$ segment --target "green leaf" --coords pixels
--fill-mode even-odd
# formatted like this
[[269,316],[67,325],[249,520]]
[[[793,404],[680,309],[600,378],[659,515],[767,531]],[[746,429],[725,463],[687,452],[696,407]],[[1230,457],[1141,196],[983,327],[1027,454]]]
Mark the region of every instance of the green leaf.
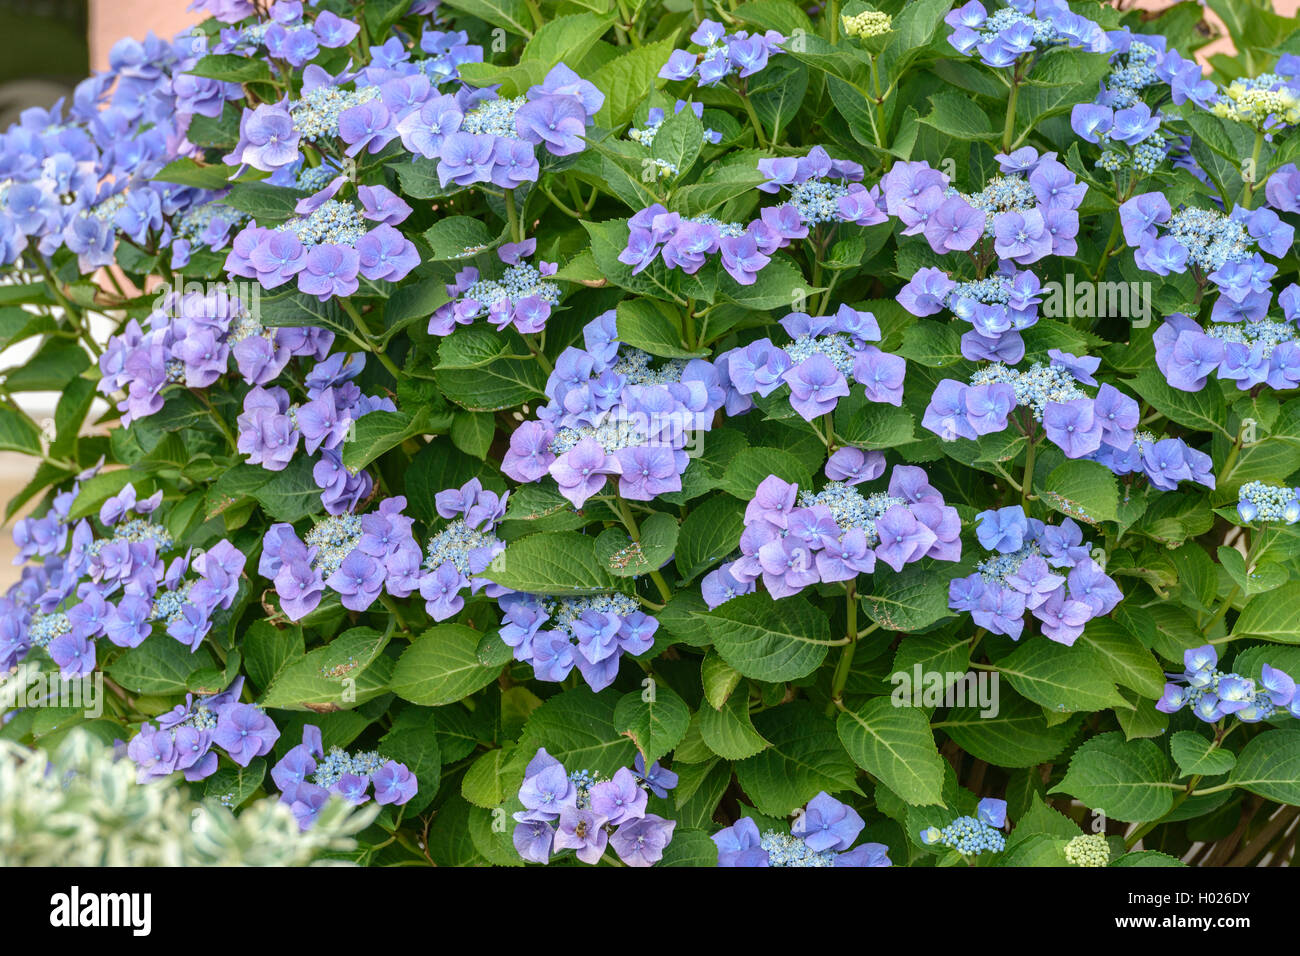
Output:
[[596,540],[595,553],[603,569],[615,577],[638,577],[658,570],[672,558],[676,545],[679,527],[676,519],[666,513],[655,513],[644,520],[640,527],[640,540],[635,542],[621,528],[611,527],[600,534]]
[[715,178],[711,178],[708,172],[697,182],[674,189],[669,202],[670,209],[692,217],[707,214],[730,201],[755,190],[757,186],[766,181],[766,177],[756,172],[737,172],[728,167]]
[[879,59],[878,69],[881,76],[898,78],[914,59],[924,52],[937,32],[942,29],[943,18],[952,5],[946,0],[910,0],[893,19],[885,47]]
[[1093,711],[1126,705],[1109,676],[1097,661],[1046,638],[1035,638],[1022,641],[1017,649],[997,662],[996,670],[1009,680],[1016,692],[1050,710],[1061,713],[1077,711]]
[[1088,623],[1073,647],[1090,649],[1108,676],[1118,684],[1127,687],[1152,700],[1160,699],[1165,685],[1165,674],[1159,663],[1132,633],[1111,618],[1096,618]]
[[442,624],[431,628],[412,641],[398,661],[392,675],[391,690],[403,699],[422,706],[441,706],[463,699],[491,683],[499,673],[498,669],[484,667],[476,653],[483,633],[460,624]]
[[384,757],[404,764],[417,777],[418,789],[417,795],[405,805],[408,813],[417,813],[436,796],[441,780],[442,755],[432,718],[430,714],[422,726],[398,726],[379,739],[379,751]]
[[1040,707],[1005,689],[998,696],[996,713],[988,714],[977,706],[953,707],[943,721],[933,726],[945,732],[966,752],[993,765],[1010,768],[1033,767],[1055,759],[1064,751],[1077,731],[1079,720],[1075,719],[1049,727]]
[[960,348],[960,336],[952,326],[941,322],[920,320],[904,329],[902,345],[895,350],[898,355],[929,368],[941,368],[964,360]]
[[1300,581],[1293,581],[1277,589],[1265,597],[1253,599],[1243,608],[1234,625],[1231,636],[1233,640],[1249,638],[1260,639],[1286,644],[1300,644]]
[[[466,455],[447,438],[434,438],[414,456],[405,475],[404,491],[409,503],[409,514],[426,521],[436,520],[436,494],[450,488],[457,488],[473,477],[478,477],[491,485],[491,474],[485,471],[483,462]],[[537,486],[525,486],[517,493]]]
[[856,791],[856,770],[836,736],[833,724],[808,703],[797,701],[759,713],[754,721],[756,731],[772,745],[756,755],[736,763],[735,771],[738,782],[761,813],[777,816],[788,816],[820,792]]
[[503,359],[478,368],[462,369],[440,368],[435,375],[438,385],[448,399],[468,410],[487,412],[513,408],[544,396],[546,375],[538,362],[531,359]]
[[1121,734],[1113,732],[1093,737],[1079,747],[1072,758],[1065,778],[1049,792],[1066,792],[1078,798],[1087,806],[1111,818],[1127,822],[1159,820],[1172,808],[1176,786],[1171,782],[1172,770],[1167,759],[1156,744],[1146,739],[1125,741]]
[[664,81],[657,76],[675,48],[676,31],[672,36],[631,50],[605,63],[590,75],[589,79],[606,97],[595,118],[596,126],[608,128],[620,128],[630,120],[637,105],[652,91],[662,86]]
[[453,444],[462,451],[479,459],[485,459],[490,449],[495,435],[496,425],[494,418],[490,413],[484,413],[457,411],[452,416],[450,435]]
[[4,389],[11,395],[23,392],[42,391],[60,392],[75,378],[91,365],[91,359],[83,348],[66,340],[52,338],[40,347],[36,354],[25,359],[21,365],[0,372]]
[[440,341],[436,369],[480,369],[504,357],[522,355],[527,347],[520,336],[512,331],[497,330],[489,326],[477,324],[458,328]]
[[643,691],[633,691],[620,698],[614,713],[614,725],[619,732],[631,739],[641,753],[647,768],[674,748],[684,737],[690,723],[690,711],[686,703],[666,685],[657,682]]
[[[656,866],[663,867],[716,867],[718,856],[717,848],[708,832],[700,829],[674,830],[672,840],[664,850],[662,859]],[[705,819],[701,824],[712,827],[712,819]]]
[[510,795],[506,790],[505,779],[507,775],[508,761],[514,751],[513,743],[504,747],[491,749],[477,758],[471,765],[462,779],[461,794],[464,799],[477,806],[492,810],[501,807]]
[[182,157],[167,164],[153,177],[154,181],[177,184],[211,190],[225,189],[229,184],[229,178],[234,171],[232,167],[223,164],[211,165],[202,165],[188,157]]
[[853,394],[841,400],[834,413],[835,433],[846,443],[863,449],[882,450],[896,448],[914,440],[914,420],[910,412],[904,408],[870,402],[855,389]]
[[596,539],[579,533],[562,532],[533,534],[511,542],[503,553],[482,576],[513,590],[546,595],[577,595],[607,592],[615,589],[614,582],[596,552]]
[[1034,129],[1045,119],[1068,112],[1076,102],[1090,102],[1100,81],[1110,71],[1107,55],[1090,53],[1075,49],[1058,49],[1045,54],[1034,67],[1027,82],[1022,85],[1016,104],[1016,127],[1020,130]]
[[8,408],[0,407],[0,451],[8,451],[36,457],[41,456],[41,441],[40,432],[28,417]]
[[775,601],[765,592],[756,592],[729,600],[708,614],[694,614],[707,629],[718,654],[741,674],[752,679],[775,682],[793,680],[811,673],[825,660],[831,637],[829,622],[824,614],[802,597],[796,596]]
[[255,57],[247,57],[234,54],[209,54],[200,58],[186,73],[205,78],[240,84],[252,82],[260,82],[271,83],[273,79],[268,64],[262,59]]
[[651,150],[652,156],[675,167],[677,178],[684,176],[692,167],[700,154],[704,133],[702,122],[691,109],[683,109],[666,117],[655,135]]
[[428,200],[446,197],[461,191],[464,187],[451,184],[444,189],[437,174],[438,160],[417,156],[412,159],[405,159],[400,162],[390,164],[396,173],[402,194],[407,198]]
[[1187,864],[1177,858],[1161,852],[1152,850],[1145,850],[1127,853],[1108,864],[1112,867],[1185,867]]
[[320,489],[312,475],[312,461],[305,456],[298,456],[289,466],[278,472],[268,471],[257,465],[241,464],[222,474],[209,489],[209,514],[215,514],[214,507],[227,499],[235,500],[246,495],[256,499],[266,513],[276,521],[294,522],[323,510],[320,495]]
[[708,355],[708,350],[693,349],[684,342],[681,326],[681,316],[677,309],[666,303],[647,299],[633,299],[620,302],[617,307],[617,333],[621,342],[660,357],[679,359],[697,358]]
[[778,254],[762,270],[752,284],[742,285],[725,272],[719,278],[719,298],[754,311],[789,309],[795,301],[805,299],[823,291],[824,287],[813,287],[804,277],[802,272],[787,258]]
[[1037,490],[1045,503],[1057,511],[1075,519],[1094,524],[1117,519],[1119,496],[1118,482],[1113,472],[1101,463],[1083,460],[1067,460],[1049,473],[1044,482]]
[[524,0],[446,0],[447,6],[460,11],[521,36],[528,37],[533,36],[533,21]]
[[688,582],[723,559],[737,549],[740,536],[744,529],[745,503],[727,495],[715,495],[706,499],[689,513],[681,525],[676,548],[676,567],[682,582]]
[[930,96],[931,111],[920,119],[921,123],[927,125],[952,138],[962,140],[994,140],[999,134],[993,130],[992,123],[982,109],[968,97],[956,93],[942,92]]
[[392,660],[380,655],[390,637],[373,628],[359,627],[345,632],[323,647],[317,648],[282,669],[259,700],[264,707],[291,710],[309,710],[319,714],[354,708],[388,690],[389,677],[392,672]]
[[732,694],[718,710],[711,707],[701,708],[697,716],[701,737],[710,750],[727,760],[743,760],[755,755],[771,744],[755,729],[749,710],[748,694]]
[[433,251],[432,261],[456,260],[465,256],[467,250],[485,251],[492,246],[498,237],[492,235],[487,225],[479,219],[466,216],[451,216],[440,220],[422,234]]
[[1236,439],[1226,429],[1227,412],[1221,393],[1217,387],[1205,388],[1198,392],[1185,392],[1168,385],[1161,372],[1154,368],[1147,368],[1131,383],[1139,395],[1170,420],[1195,430],[1221,434],[1230,439]]
[[854,762],[877,778],[910,805],[944,805],[943,792],[944,763],[938,752],[925,710],[907,706],[897,706],[890,698],[878,697],[869,701],[856,711],[842,711],[836,723],[840,739]]
[[108,675],[125,690],[137,694],[178,694],[187,691],[190,676],[202,669],[213,666],[213,660],[207,649],[201,646],[198,651],[192,653],[189,647],[164,634],[151,636],[137,647],[127,650],[107,668]]
[[446,284],[439,280],[430,279],[425,281],[404,284],[396,288],[385,304],[383,312],[384,329],[375,339],[381,348],[386,346],[395,335],[417,323],[425,327],[431,314],[450,299]]
[[1237,762],[1228,779],[1228,783],[1270,800],[1285,804],[1300,805],[1300,730],[1267,730],[1248,742],[1237,757]]
[[[239,182],[234,184],[222,202],[227,205],[254,218],[259,226],[268,227],[280,224],[296,216],[295,206],[306,194],[298,190],[277,186],[262,182]],[[261,303],[264,311],[269,300],[264,298]],[[267,324],[263,314],[262,321]]]
[[758,118],[767,132],[770,140],[779,142],[783,134],[797,116],[803,104],[808,85],[808,68],[792,58],[781,57],[772,59],[768,67],[750,79],[748,95]]
[[747,447],[740,450],[731,460],[727,466],[719,484],[727,492],[744,501],[752,500],[757,486],[772,474],[785,481],[807,486],[811,478],[810,470],[803,461],[790,452],[778,448],[758,447]]
[[[262,758],[253,758],[246,767],[223,765],[204,781],[204,796],[220,800],[225,807],[237,808],[254,795],[263,782],[266,772],[266,761]],[[195,818],[195,824],[199,826],[199,819]]]
[[701,680],[705,698],[715,710],[720,709],[730,697],[742,678],[741,674],[724,661],[714,650],[709,649],[701,663]]
[[615,720],[616,701],[612,695],[597,695],[584,686],[552,696],[530,715],[519,742],[513,764],[517,764],[517,779],[522,780],[523,765],[542,747],[568,768],[591,770],[593,774],[612,776],[618,769],[632,765],[636,749],[631,740],[618,731]]
[[521,60],[526,61],[536,61],[544,74],[559,63],[578,64],[609,26],[613,17],[585,12],[553,17],[543,24],[526,44]]
[[352,472],[357,472],[386,452],[412,437],[444,431],[452,425],[453,417],[450,412],[431,409],[427,406],[419,409],[414,416],[398,411],[373,410],[355,422],[353,433],[347,437],[342,450],[343,463]]
[[1236,756],[1231,752],[1217,747],[1214,741],[1192,731],[1178,731],[1171,736],[1169,742],[1171,756],[1184,776],[1217,776],[1232,771],[1236,764]]
[[733,9],[733,15],[744,22],[758,27],[762,30],[775,30],[787,36],[813,32],[813,25],[807,14],[798,5],[789,3],[784,0],[749,0]]
[[921,630],[953,614],[948,605],[948,579],[928,569],[913,564],[900,573],[889,573],[882,568],[870,579],[873,593],[862,596],[861,603],[868,616],[886,630],[907,632]]
[[258,688],[264,690],[269,687],[288,664],[304,656],[305,650],[301,627],[295,624],[281,629],[266,620],[256,620],[249,625],[242,637],[241,646],[246,674]]

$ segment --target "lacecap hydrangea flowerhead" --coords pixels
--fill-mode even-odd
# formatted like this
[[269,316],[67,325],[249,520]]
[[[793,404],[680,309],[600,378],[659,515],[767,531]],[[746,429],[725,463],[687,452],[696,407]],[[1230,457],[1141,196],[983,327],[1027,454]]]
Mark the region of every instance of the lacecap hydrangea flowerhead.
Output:
[[358,806],[373,798],[378,805],[403,805],[418,792],[418,781],[404,764],[388,759],[373,751],[350,753],[337,746],[324,750],[320,727],[309,724],[303,728],[302,742],[289,750],[272,768],[271,777],[280,790],[280,802],[287,804],[303,830],[310,828],[332,795],[351,805]]
[[940,561],[956,561],[961,557],[960,516],[928,482],[925,470],[914,466],[895,466],[886,491],[865,495],[855,486],[883,475],[884,459],[864,457],[854,449],[842,449],[826,463],[827,482],[820,490],[804,489],[771,475],[760,483],[745,513],[745,528],[740,540],[741,557],[725,567],[729,576],[741,584],[760,581],[773,599],[787,597],[815,584],[850,581],[859,574],[874,572],[878,560],[898,572],[906,565],[928,557]]
[[651,793],[660,798],[676,783],[676,776],[660,771],[656,763],[646,775],[643,762],[636,771],[623,766],[611,777],[605,779],[586,770],[569,771],[543,748],[538,750],[527,766],[518,797],[524,809],[516,812],[513,840],[516,851],[525,861],[545,864],[570,849],[580,862],[595,866],[610,848],[626,866],[648,867],[660,861],[672,837],[677,822],[646,811]]
[[979,802],[976,815],[957,817],[944,827],[930,826],[920,832],[920,839],[924,845],[938,845],[952,849],[964,856],[977,856],[983,853],[999,853],[1006,847],[1006,839],[1002,831],[1006,826],[1006,801],[994,798],[985,798]]
[[1040,623],[1043,635],[1061,644],[1072,645],[1083,632],[1088,620],[1106,615],[1118,605],[1123,596],[1117,584],[1094,559],[1078,525],[1067,517],[1056,527],[1026,516],[1020,505],[982,512],[975,518],[978,541],[991,553],[977,564],[976,573],[949,582],[949,608],[970,613],[976,625],[1017,640],[1022,636],[1023,614],[1028,610]]
[[862,384],[868,401],[900,405],[906,364],[903,358],[882,351],[872,343],[880,340],[880,330],[873,314],[842,305],[834,316],[810,316],[805,313],[792,313],[779,321],[792,342],[779,348],[768,338],[758,339],[748,345],[723,354],[718,361],[725,362],[729,384],[727,409],[733,416],[751,407],[755,396],[766,398],[783,385],[789,386],[789,405],[807,422],[834,411],[840,398],[849,396],[853,384]]
[[1157,711],[1173,714],[1186,707],[1199,720],[1212,724],[1232,715],[1244,723],[1254,723],[1269,719],[1300,715],[1300,702],[1297,698],[1295,680],[1284,671],[1264,663],[1259,666],[1259,678],[1218,669],[1218,652],[1212,644],[1207,645],[1184,652],[1184,671],[1166,685],[1164,694],[1156,704]]
[[153,516],[161,501],[161,492],[139,500],[134,484],[128,483],[102,503],[96,516],[71,520],[82,483],[95,477],[94,468],[58,496],[44,516],[20,519],[12,532],[22,576],[0,600],[0,664],[7,670],[41,648],[67,678],[89,675],[96,669],[101,641],[119,648],[137,648],[147,640],[175,640],[193,652],[202,644],[216,614],[231,607],[240,591],[246,559],[227,539],[218,540],[207,551],[178,553],[172,533]]
[[761,831],[753,817],[744,816],[734,824],[715,833],[712,838],[718,849],[718,865],[724,867],[885,867],[893,865],[887,855],[888,847],[879,843],[853,844],[866,825],[863,818],[852,808],[822,791],[798,811],[788,829],[774,827]]

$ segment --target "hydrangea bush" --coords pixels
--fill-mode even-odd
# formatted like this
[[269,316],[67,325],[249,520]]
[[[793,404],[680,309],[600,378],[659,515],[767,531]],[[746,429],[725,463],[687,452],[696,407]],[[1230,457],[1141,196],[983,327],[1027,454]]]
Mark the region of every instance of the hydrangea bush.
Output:
[[[1083,0],[830,0],[195,0],[202,24],[176,38],[126,39],[66,103],[28,111],[0,139],[0,346],[27,349],[0,374],[0,449],[31,457],[35,477],[6,506],[22,572],[0,600],[1,739],[52,752],[72,732],[115,746],[116,762],[88,777],[225,805],[224,827],[295,826],[330,856],[381,865],[977,866],[1242,864],[1292,858],[1300,796],[1300,258],[1300,23],[1229,0],[1212,0],[1238,51],[1201,67],[1202,7],[1183,1],[1154,16]],[[58,393],[50,420],[31,418],[31,392]],[[351,850],[334,839],[346,812],[362,827]],[[64,698],[72,685],[98,691],[93,708]]]

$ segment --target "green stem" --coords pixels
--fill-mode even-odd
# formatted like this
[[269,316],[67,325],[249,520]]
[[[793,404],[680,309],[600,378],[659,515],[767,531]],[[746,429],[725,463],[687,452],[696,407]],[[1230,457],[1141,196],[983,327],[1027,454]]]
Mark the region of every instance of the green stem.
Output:
[[1126,849],[1130,850],[1146,835],[1170,815],[1191,795],[1196,785],[1202,778],[1200,774],[1192,777],[1185,789],[1176,796],[1169,810],[1164,816],[1145,823],[1125,840]]
[[858,639],[866,633],[871,632],[869,628],[860,633],[857,628],[857,602],[856,579],[848,581],[845,586],[847,623],[846,628],[846,643],[843,647],[832,678],[829,701],[826,710],[827,716],[831,716],[837,708],[843,708],[843,693],[850,673]]
[[745,89],[742,83],[739,95],[755,133],[757,143],[761,149],[768,150],[769,146],[760,121]]
[[1230,477],[1235,466],[1241,450],[1244,444],[1240,429],[1237,435],[1226,459],[1223,467],[1219,474],[1221,481],[1225,481]]
[[822,295],[819,308],[819,314],[825,314],[829,304],[832,293],[841,273],[838,269],[831,276],[826,289]]
[[103,353],[90,334],[89,322],[83,311],[73,304],[63,293],[57,280],[43,258],[36,254],[34,258],[38,264],[48,287],[77,333],[78,339],[82,341],[97,359]]
[[543,195],[557,208],[562,212],[576,219],[581,219],[583,214],[572,209],[557,198],[547,186],[543,184],[539,184]]
[[209,399],[204,389],[191,389],[192,394],[194,394],[206,408],[212,418],[226,438],[232,450],[237,450],[237,441],[235,436],[224,419],[216,410]]
[[549,359],[545,354],[539,341],[536,335],[531,333],[522,335],[528,347],[532,358],[536,359],[549,376],[553,369],[553,365]]
[[512,241],[516,243],[522,241],[522,228],[517,214],[513,189],[504,190],[504,200],[508,223]]
[[1241,206],[1246,209],[1250,209],[1253,201],[1253,197],[1258,185],[1259,177],[1258,163],[1264,140],[1264,132],[1256,129],[1250,168],[1252,180],[1244,184]]
[[[1235,583],[1211,618],[1201,629],[1207,636],[1219,622],[1225,617],[1240,589]],[[1257,534],[1252,534],[1252,540],[1247,552],[1244,562],[1244,574],[1249,577],[1255,559],[1263,548],[1266,536],[1262,531]]]
[[1023,509],[1028,510],[1028,503],[1032,493],[1033,470],[1035,462],[1036,442],[1031,434],[1027,443],[1026,458],[1021,484],[1021,504]]
[[[619,497],[615,499],[620,516],[632,540],[639,544],[641,540],[639,528],[628,504],[623,498]],[[649,575],[659,592],[662,599],[665,604],[672,598],[672,591],[659,570],[652,570]]]
[[1105,268],[1122,232],[1122,223],[1117,211],[1109,237],[1098,262],[1094,275],[1094,281],[1100,281],[1104,273]]
[[412,632],[409,626],[405,620],[398,606],[392,597],[386,593],[381,593],[380,598],[381,602],[384,606],[394,617],[401,631],[410,637]]
[[379,345],[371,338],[367,327],[355,305],[346,296],[338,300],[345,313],[351,318],[359,337],[354,339],[368,351],[373,354],[395,379],[400,378],[400,370]]
[[535,29],[541,29],[545,23],[545,19],[537,0],[524,0],[534,23]]
[[873,128],[876,144],[879,148],[884,149],[884,136],[886,135],[884,110],[883,109],[884,96],[881,91],[878,66],[878,57],[874,56],[869,57],[872,82],[875,95],[873,106]]
[[1009,153],[1014,140],[1015,116],[1019,87],[1021,82],[1019,65],[1017,65],[1011,84],[1007,104],[1002,141],[1002,151]]

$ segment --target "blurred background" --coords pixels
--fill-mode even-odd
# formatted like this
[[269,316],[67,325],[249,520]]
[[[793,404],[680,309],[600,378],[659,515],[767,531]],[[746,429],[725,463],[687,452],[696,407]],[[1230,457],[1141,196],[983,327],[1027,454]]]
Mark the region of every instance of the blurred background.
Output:
[[[168,39],[201,18],[187,9],[190,0],[0,0],[0,130],[17,120],[22,110],[33,106],[50,107],[61,97],[70,95],[77,82],[94,70],[106,68],[113,43],[124,37],[142,38],[150,31]],[[19,454],[0,452],[0,503],[8,500],[26,484],[37,463]],[[9,525],[0,525],[0,591],[17,578]],[[39,422],[52,415],[57,394],[25,393],[26,410]],[[1114,0],[1121,9],[1163,10],[1179,0]],[[0,368],[19,364],[34,347],[35,339],[0,354]],[[1197,52],[1203,63],[1214,54],[1233,52],[1231,44],[1220,38]],[[1276,12],[1295,16],[1300,0],[1273,0]],[[1204,16],[1214,31],[1221,33],[1219,19],[1207,9]]]

